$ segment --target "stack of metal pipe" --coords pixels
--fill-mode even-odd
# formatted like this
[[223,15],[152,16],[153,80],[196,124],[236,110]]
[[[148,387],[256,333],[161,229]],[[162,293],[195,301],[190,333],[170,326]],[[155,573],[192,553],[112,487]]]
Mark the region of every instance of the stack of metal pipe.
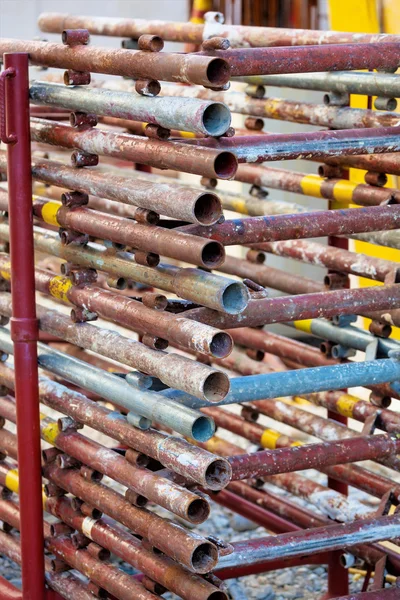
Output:
[[[0,151],[0,316],[0,487],[0,553],[22,565],[23,593],[0,581],[4,598],[46,598],[85,598],[156,599],[168,591],[185,600],[227,600],[234,597],[224,580],[305,565],[327,565],[326,598],[369,600],[399,598],[400,564],[400,418],[398,410],[400,397],[400,293],[398,263],[392,249],[400,249],[400,196],[394,176],[400,175],[399,113],[395,112],[399,92],[400,36],[227,26],[219,13],[208,13],[204,24],[46,14],[39,17],[41,31],[62,36],[59,42],[0,39],[0,54],[28,53],[31,65],[66,70],[64,76],[42,74],[29,81],[32,197],[31,224],[23,234],[32,238],[36,253],[33,273],[39,334],[37,352],[44,518],[29,530],[26,494],[18,498],[28,459],[20,457],[26,429],[20,373],[25,371],[17,343],[35,340],[19,332],[14,300],[22,297],[15,256],[13,197],[17,176],[10,149]],[[202,533],[201,527],[217,504],[252,520],[262,529],[259,537],[232,542]],[[326,94],[315,104],[267,96],[270,87],[320,91]],[[163,40],[198,45],[198,53],[169,53],[162,51]],[[295,133],[268,133],[269,119],[300,124]],[[365,576],[362,592],[351,595],[349,576],[355,565]],[[304,159],[304,172],[268,166],[269,161]],[[96,35],[124,38],[122,50],[97,47]],[[367,110],[350,107],[353,94],[377,97]],[[315,280],[295,273],[299,263],[320,268]],[[29,554],[29,535],[43,535],[43,552]],[[306,208],[303,196],[321,199],[318,211]],[[6,70],[1,80],[6,95],[15,73]],[[2,141],[17,143],[2,120]],[[35,375],[26,370],[25,387],[35,385]],[[284,259],[285,269],[274,266],[275,255]],[[317,125],[322,131],[306,131],[303,125]],[[372,244],[361,253],[359,240]],[[32,597],[34,582],[42,592]],[[275,198],[276,190],[292,195]],[[117,76],[102,81],[101,74]]]

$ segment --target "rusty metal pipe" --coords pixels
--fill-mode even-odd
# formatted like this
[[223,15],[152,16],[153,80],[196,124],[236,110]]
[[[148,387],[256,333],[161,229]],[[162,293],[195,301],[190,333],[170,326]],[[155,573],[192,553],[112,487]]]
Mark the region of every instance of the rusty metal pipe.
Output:
[[[43,159],[37,159],[32,162],[32,175],[35,179],[45,183],[64,187],[84,193],[88,193],[130,205],[142,207],[173,218],[204,224],[211,224],[217,222],[222,214],[220,203],[217,195],[211,192],[198,190],[177,184],[149,182],[142,179],[122,177],[111,173],[104,174],[88,169],[77,170],[62,163]],[[0,171],[4,172],[6,168],[5,154],[0,151]]]
[[[151,421],[157,421],[187,436],[202,441],[212,436],[214,432],[214,426],[212,420],[191,409],[174,402],[160,403],[156,393],[140,389],[111,373],[105,371],[90,364],[58,351],[44,344],[38,343],[38,361],[41,367],[54,373],[73,383],[98,394],[103,397],[128,410]],[[8,331],[0,327],[0,345],[13,351]]]
[[[185,145],[212,148],[233,152],[240,163],[254,163],[305,158],[309,159],[318,157],[320,161],[330,157],[351,155],[378,154],[389,152],[398,152],[400,148],[398,126],[394,127],[381,127],[361,129],[348,129],[324,131],[317,131],[305,133],[254,135],[215,139],[209,138],[203,140],[189,139],[185,141]],[[33,138],[39,141],[47,141],[39,138],[32,129]]]
[[199,45],[204,40],[217,36],[229,39],[233,47],[290,46],[313,44],[329,44],[385,42],[400,42],[399,36],[395,35],[310,30],[304,29],[257,27],[225,24],[212,20],[204,24],[138,19],[84,16],[77,16],[66,13],[43,13],[39,16],[38,24],[41,31],[52,33],[60,33],[65,29],[86,28],[93,35],[100,35],[132,38],[137,39],[142,35],[147,34],[160,35],[165,41],[188,42]]
[[267,476],[312,468],[317,468],[366,460],[373,460],[392,456],[399,452],[400,445],[399,441],[386,435],[376,435],[374,436],[361,436],[348,439],[337,440],[318,444],[312,444],[291,448],[282,448],[275,450],[266,450],[255,453],[235,456],[229,459],[233,471],[232,480]]
[[33,203],[33,214],[49,224],[61,227],[146,251],[164,255],[191,263],[209,268],[216,268],[224,261],[224,249],[219,243],[212,242],[174,230],[138,223],[125,218],[97,211],[84,207],[68,208],[60,203],[42,197],[34,196]]
[[[163,263],[154,268],[144,267],[135,263],[133,254],[125,252],[117,252],[111,255],[105,247],[98,244],[90,243],[84,247],[77,248],[73,245],[62,245],[57,234],[51,231],[34,227],[34,242],[37,250],[62,258],[75,264],[103,270],[118,277],[129,279],[174,293],[181,297],[216,310],[232,314],[241,313],[247,305],[249,300],[249,293],[247,287],[242,283],[229,278],[219,276],[194,268],[181,268],[171,264]],[[7,223],[0,222],[0,238],[8,242],[9,236]]]
[[[56,276],[48,271],[36,269],[35,285],[38,290],[64,302],[70,302],[78,306],[84,306],[89,310],[98,314],[105,318],[118,323],[130,329],[137,327],[141,331],[167,339],[194,350],[206,354],[210,353],[222,357],[228,355],[232,348],[232,340],[228,334],[192,321],[178,315],[177,317],[167,312],[153,311],[135,300],[91,286],[86,286],[78,288],[73,287],[71,280],[65,277]],[[0,262],[2,270],[10,276],[10,266],[6,255],[0,255]]]
[[231,151],[221,151],[210,148],[189,148],[186,143],[164,141],[147,139],[143,137],[105,131],[95,128],[81,131],[60,122],[48,121],[43,119],[31,118],[31,134],[34,141],[67,148],[80,149],[88,153],[114,157],[164,169],[169,168],[212,178],[231,179],[237,170],[237,158]]
[[303,531],[286,533],[279,535],[233,543],[235,550],[231,555],[220,558],[219,567],[232,567],[236,565],[252,564],[265,560],[273,560],[277,558],[313,554],[317,552],[347,548],[357,544],[394,538],[393,532],[400,529],[399,515],[358,520],[354,522],[340,525],[330,525]]
[[156,554],[142,545],[135,537],[125,531],[115,523],[105,519],[96,520],[83,516],[72,509],[70,501],[65,498],[48,498],[45,503],[46,510],[74,528],[88,535],[91,540],[110,551],[121,559],[127,562],[185,600],[191,600],[195,597],[199,600],[223,600],[227,597],[224,592],[219,590],[206,580],[191,573],[165,556]]
[[400,221],[400,206],[394,205],[366,207],[351,209],[320,211],[289,215],[280,215],[269,217],[253,217],[246,219],[227,220],[223,223],[209,227],[185,226],[182,230],[189,233],[206,237],[219,241],[225,245],[244,244],[254,244],[311,237],[317,237],[349,234],[362,232],[395,229],[399,227]]
[[351,94],[377,96],[389,98],[395,98],[400,96],[400,83],[396,75],[389,73],[371,72],[370,73],[341,71],[343,72],[288,74],[242,77],[238,80],[254,85],[259,85],[277,87],[286,87],[294,89],[304,89],[318,91],[333,92],[341,94]]
[[[230,478],[230,467],[227,461],[188,443],[185,439],[169,436],[154,430],[144,431],[130,426],[125,417],[89,399],[85,396],[43,376],[39,383],[39,392],[41,401],[52,408],[70,416],[78,422],[85,424],[127,445],[136,449],[153,458],[173,471],[197,482],[209,489],[217,490],[226,486]],[[0,380],[12,390],[15,386],[13,370],[0,362]]]
[[32,104],[55,106],[102,116],[108,116],[136,121],[157,124],[167,129],[176,129],[205,135],[220,136],[224,134],[230,126],[231,118],[229,109],[223,103],[186,98],[150,97],[131,94],[127,92],[102,89],[94,89],[81,86],[69,87],[59,84],[40,81],[33,81],[30,85],[29,93]]
[[[125,337],[114,331],[96,327],[87,323],[77,325],[71,322],[70,317],[40,305],[36,305],[40,329],[79,347],[93,351],[143,372],[158,378],[169,387],[177,387],[183,391],[210,401],[217,401],[223,399],[229,390],[229,381],[226,375],[204,364],[199,363],[177,354],[154,350],[141,343]],[[0,293],[0,314],[10,316],[10,295],[5,293]]]
[[66,45],[46,42],[2,38],[0,45],[0,55],[9,52],[28,52],[30,61],[34,65],[66,69],[83,72],[103,73],[111,75],[118,75],[140,80],[146,79],[187,83],[217,87],[222,86],[230,79],[229,64],[221,58],[200,56],[196,54],[192,55],[145,52],[130,50],[94,47],[82,45],[73,48]]

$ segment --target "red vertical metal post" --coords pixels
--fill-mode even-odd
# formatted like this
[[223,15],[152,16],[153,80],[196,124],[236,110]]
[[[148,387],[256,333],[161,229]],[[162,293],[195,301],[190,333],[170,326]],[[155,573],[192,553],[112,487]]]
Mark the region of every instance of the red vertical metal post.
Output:
[[19,480],[20,490],[22,575],[24,600],[40,600],[44,598],[44,552],[39,408],[37,350],[38,328],[35,303],[33,229],[29,99],[28,53],[5,53],[4,57],[3,88],[3,110],[0,114],[3,140],[7,143],[11,266],[12,278],[12,307],[11,332],[14,345],[15,377],[15,391],[17,412]]

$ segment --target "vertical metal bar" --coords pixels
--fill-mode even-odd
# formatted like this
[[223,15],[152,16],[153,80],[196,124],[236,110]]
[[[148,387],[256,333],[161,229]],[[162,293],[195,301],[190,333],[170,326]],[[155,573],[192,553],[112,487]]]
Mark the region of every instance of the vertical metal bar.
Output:
[[24,600],[40,600],[44,598],[44,552],[39,410],[37,351],[38,328],[35,305],[34,258],[32,202],[31,157],[30,143],[28,53],[5,53],[4,58],[5,68],[14,69],[14,77],[6,82],[5,106],[8,134],[14,133],[16,141],[8,145],[8,168],[11,270],[13,279],[12,290],[13,315],[11,321],[11,332],[14,345],[15,369],[15,387],[17,407],[18,451],[20,478],[21,540],[23,595]]

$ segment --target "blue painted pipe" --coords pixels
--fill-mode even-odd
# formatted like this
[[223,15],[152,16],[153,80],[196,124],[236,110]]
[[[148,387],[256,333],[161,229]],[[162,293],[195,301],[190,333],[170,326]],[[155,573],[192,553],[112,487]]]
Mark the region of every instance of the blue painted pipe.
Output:
[[[380,359],[369,361],[348,363],[331,366],[326,366],[288,371],[232,378],[230,391],[225,399],[212,405],[217,406],[282,397],[349,388],[360,386],[367,386],[400,380],[400,360],[392,359]],[[162,394],[192,408],[198,408],[210,404],[185,393],[175,390],[164,390]]]

